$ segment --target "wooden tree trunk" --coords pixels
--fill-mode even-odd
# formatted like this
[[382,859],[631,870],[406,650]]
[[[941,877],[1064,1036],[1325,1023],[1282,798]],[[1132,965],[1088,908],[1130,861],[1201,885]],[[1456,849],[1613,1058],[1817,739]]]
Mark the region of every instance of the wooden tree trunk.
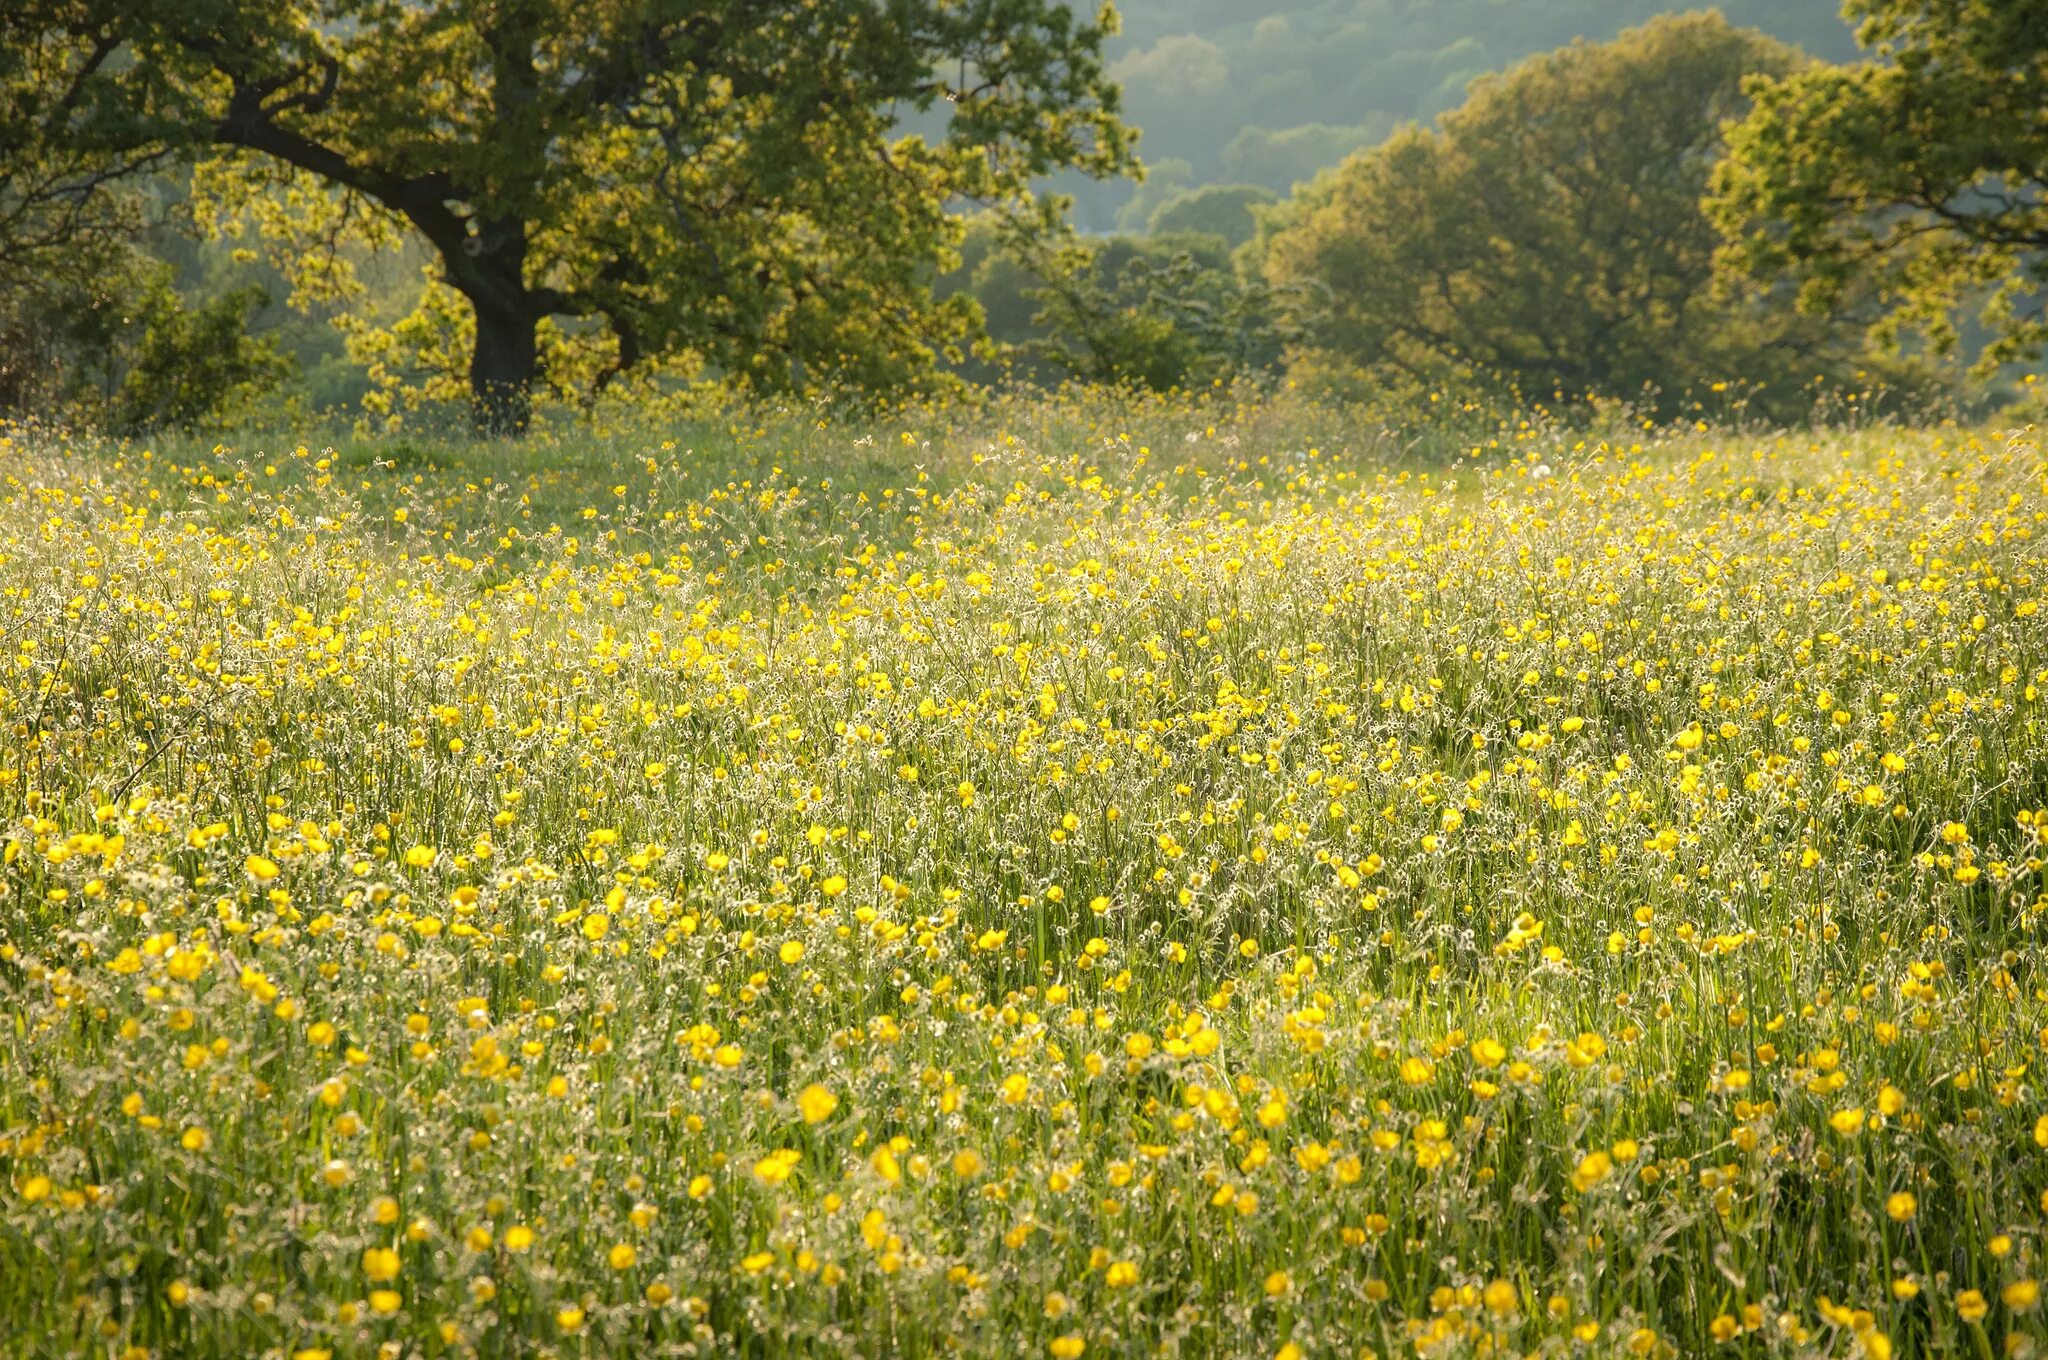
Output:
[[516,437],[524,433],[531,421],[531,388],[538,369],[537,329],[540,316],[531,310],[493,305],[472,299],[476,317],[475,342],[470,369],[473,421],[478,434],[494,437]]

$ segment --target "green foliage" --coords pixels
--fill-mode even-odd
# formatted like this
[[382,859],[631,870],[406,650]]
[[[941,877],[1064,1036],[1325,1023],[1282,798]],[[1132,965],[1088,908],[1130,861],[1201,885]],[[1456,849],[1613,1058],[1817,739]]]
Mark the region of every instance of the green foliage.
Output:
[[1190,233],[1219,237],[1233,250],[1254,238],[1259,224],[1254,210],[1277,202],[1275,194],[1261,185],[1233,184],[1204,186],[1168,200],[1153,212],[1146,226],[1153,234]]
[[1981,353],[1985,369],[2038,354],[2048,337],[2041,299],[2048,277],[2048,136],[2048,4],[2038,0],[1850,0],[1846,11],[1863,22],[1858,37],[1875,59],[1850,67],[1809,67],[1754,84],[1755,109],[1729,135],[1729,155],[1715,176],[1712,214],[1728,237],[1724,260],[1735,271],[1767,282],[1789,277],[1798,285],[1801,308],[1820,316],[1835,313],[1861,290],[1879,292],[1888,304],[1873,330],[1886,343],[1916,331],[1943,353],[1957,348],[1959,311],[1976,302],[1992,337]]
[[[354,325],[351,347],[380,373],[467,387],[489,427],[520,428],[535,382],[585,391],[660,372],[664,360],[713,368],[757,389],[808,386],[826,373],[865,387],[914,381],[969,335],[971,316],[930,300],[927,282],[958,236],[947,205],[965,200],[1000,206],[1028,233],[1051,230],[1055,206],[1034,200],[1031,182],[1064,167],[1109,176],[1132,164],[1101,54],[1112,20],[1083,21],[1052,0],[785,0],[456,0],[427,7],[341,0],[26,0],[7,15],[5,37],[37,55],[9,66],[39,147],[105,164],[137,155],[205,158],[199,188],[217,228],[253,231],[273,247],[299,302],[346,306],[362,289],[348,245],[392,248],[411,238],[431,246],[435,270],[416,315],[394,326]],[[941,120],[934,135],[903,135],[901,120],[921,113]]]
[[1028,291],[1042,306],[1033,322],[1043,333],[1033,351],[1069,376],[1098,384],[1135,384],[1157,390],[1184,389],[1271,370],[1298,334],[1291,293],[1257,279],[1241,280],[1214,258],[1204,262],[1196,252],[1217,249],[1220,237],[1154,237],[1138,245],[1122,242],[1072,248],[1040,268],[1038,285]]
[[106,327],[105,315],[116,311],[138,265],[134,250],[147,221],[142,197],[115,187],[148,167],[148,159],[108,157],[86,147],[47,144],[34,131],[47,122],[72,116],[69,86],[56,78],[54,56],[41,45],[21,41],[11,19],[0,14],[0,411],[13,415],[51,413],[64,401],[81,328]]
[[1115,224],[1117,231],[1140,232],[1146,230],[1153,213],[1167,202],[1188,191],[1194,182],[1194,171],[1191,163],[1176,157],[1163,157],[1147,161],[1140,179],[1127,202],[1117,211]]
[[220,293],[189,308],[161,277],[147,291],[121,358],[124,371],[107,414],[111,428],[125,434],[166,427],[189,429],[221,424],[247,411],[253,401],[282,381],[291,367],[270,342],[251,337],[246,330],[250,315],[270,303],[267,293],[251,286]]
[[1356,125],[1306,124],[1277,131],[1256,125],[1243,128],[1220,152],[1218,172],[1226,181],[1255,183],[1282,193],[1334,166],[1353,153],[1384,141],[1396,127],[1396,120],[1385,114]]
[[1288,345],[1301,335],[1299,292],[1239,277],[1224,237],[1199,231],[1129,234],[1051,244],[1007,234],[1000,220],[985,216],[970,222],[961,250],[962,266],[938,280],[939,296],[972,301],[984,319],[988,341],[957,371],[972,381],[1048,384],[1068,379],[1165,391],[1239,378],[1256,380],[1274,370]]
[[1726,120],[1746,111],[1743,81],[1752,74],[1788,75],[1798,60],[1790,48],[1709,14],[1660,20],[1605,44],[1578,43],[1475,85],[1470,102],[1443,118],[1440,132],[1410,128],[1302,191],[1260,249],[1268,280],[1327,289],[1328,305],[1313,338],[1325,361],[1349,366],[1372,382],[1494,382],[1535,398],[1595,396],[1645,401],[1666,411],[1718,382],[1748,380],[1766,405],[1797,402],[1797,378],[1847,364],[1825,324],[1797,315],[1783,299],[1724,300],[1713,290],[1716,232],[1699,207]]
[[270,301],[260,288],[244,286],[189,304],[172,285],[170,268],[130,246],[93,253],[70,268],[56,268],[42,278],[15,278],[0,300],[0,415],[58,420],[125,435],[167,429],[215,429],[246,416],[258,399],[275,390],[292,368],[273,342],[249,334],[249,318]]

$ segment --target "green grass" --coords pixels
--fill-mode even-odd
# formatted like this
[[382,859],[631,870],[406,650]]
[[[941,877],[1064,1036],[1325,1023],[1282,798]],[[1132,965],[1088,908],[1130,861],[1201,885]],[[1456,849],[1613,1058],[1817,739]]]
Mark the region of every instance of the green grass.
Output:
[[2039,1085],[2048,633],[2040,612],[2048,466],[2033,435],[1962,431],[1572,433],[1541,422],[1422,444],[1307,404],[1077,397],[838,422],[792,412],[492,446],[458,441],[116,445],[20,434],[0,448],[0,1018],[0,1354],[31,1355],[766,1355],[1979,1354],[2038,1345],[2048,1140]]

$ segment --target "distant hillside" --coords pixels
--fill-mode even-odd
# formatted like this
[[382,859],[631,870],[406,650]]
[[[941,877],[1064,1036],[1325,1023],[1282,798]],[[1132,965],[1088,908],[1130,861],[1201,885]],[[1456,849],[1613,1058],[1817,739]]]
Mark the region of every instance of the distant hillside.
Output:
[[[1655,15],[1702,7],[1658,0],[1169,0],[1124,0],[1124,29],[1112,49],[1130,120],[1143,129],[1142,152],[1155,173],[1135,205],[1129,186],[1060,186],[1078,194],[1081,225],[1097,231],[1122,223],[1140,227],[1150,208],[1182,187],[1211,182],[1259,183],[1279,192],[1361,146],[1376,143],[1402,121],[1429,119],[1460,103],[1471,79],[1581,37],[1602,41]],[[1834,0],[1728,0],[1719,7],[1733,23],[1758,28],[1828,60],[1850,60],[1858,51]]]

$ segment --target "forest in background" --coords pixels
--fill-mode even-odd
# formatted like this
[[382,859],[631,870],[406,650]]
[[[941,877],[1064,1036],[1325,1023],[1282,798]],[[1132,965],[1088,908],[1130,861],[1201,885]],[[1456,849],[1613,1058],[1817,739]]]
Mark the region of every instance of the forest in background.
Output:
[[[982,0],[879,11],[858,0],[761,8],[647,0],[374,10],[354,0],[300,0],[283,10],[230,0],[216,23],[165,0],[125,8],[33,0],[5,23],[0,85],[0,411],[125,431],[337,416],[377,427],[471,415],[498,432],[524,428],[533,409],[647,401],[699,387],[846,397],[1070,380],[1168,389],[1280,381],[1412,413],[1449,397],[1495,404],[1619,401],[1659,418],[1714,409],[1795,422],[1826,394],[1859,391],[1923,411],[2010,406],[2047,331],[2037,300],[2048,247],[2033,90],[2042,83],[2037,2],[1961,11],[1900,0],[1738,0],[1692,13],[1651,0],[1313,0],[1284,5],[1143,0],[1082,15],[1055,0]],[[519,70],[538,119],[508,119],[501,83]],[[851,45],[887,12],[896,28]]]
[[[1149,170],[1141,186],[1063,180],[1060,189],[1075,196],[1077,224],[1090,231],[1145,230],[1152,213],[1175,195],[1209,184],[1255,184],[1280,196],[1353,152],[1380,143],[1404,122],[1429,122],[1461,103],[1472,80],[1581,38],[1603,42],[1654,17],[1690,8],[1667,0],[1276,0],[1131,0],[1118,6],[1124,25],[1108,51]],[[1760,30],[1827,62],[1852,60],[1858,50],[1836,0],[1724,0],[1717,7],[1733,25]]]

